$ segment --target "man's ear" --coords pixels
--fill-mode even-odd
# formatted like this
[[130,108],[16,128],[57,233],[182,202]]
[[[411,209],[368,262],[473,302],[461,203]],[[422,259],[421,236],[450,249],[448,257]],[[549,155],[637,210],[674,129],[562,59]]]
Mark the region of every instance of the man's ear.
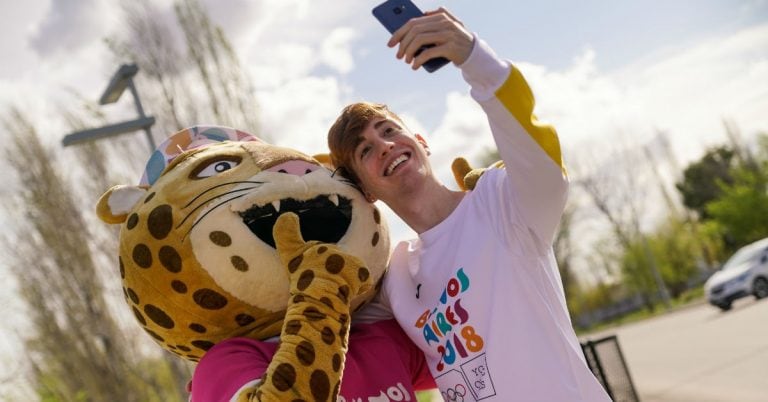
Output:
[[370,192],[365,189],[361,183],[357,183],[358,188],[361,193],[362,193],[364,197],[369,203],[373,203],[377,201],[377,198],[370,193]]
[[377,199],[368,192],[363,190],[363,194],[365,198],[369,203],[373,203],[377,201]]
[[415,138],[416,138],[418,143],[425,149],[426,153],[428,156],[432,154],[431,153],[428,145],[425,139],[419,134],[415,134]]

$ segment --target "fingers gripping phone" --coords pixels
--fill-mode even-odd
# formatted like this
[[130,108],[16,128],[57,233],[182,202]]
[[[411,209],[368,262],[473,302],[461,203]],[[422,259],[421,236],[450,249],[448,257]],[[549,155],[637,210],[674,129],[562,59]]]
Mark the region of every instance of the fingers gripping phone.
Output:
[[[372,11],[373,15],[379,20],[390,33],[394,33],[409,20],[415,17],[419,17],[424,15],[422,11],[414,4],[409,0],[388,0],[383,3],[375,7]],[[435,71],[450,62],[448,59],[441,57],[430,59],[423,64],[424,69],[430,73]],[[424,50],[435,45],[423,45],[415,54],[416,57]]]

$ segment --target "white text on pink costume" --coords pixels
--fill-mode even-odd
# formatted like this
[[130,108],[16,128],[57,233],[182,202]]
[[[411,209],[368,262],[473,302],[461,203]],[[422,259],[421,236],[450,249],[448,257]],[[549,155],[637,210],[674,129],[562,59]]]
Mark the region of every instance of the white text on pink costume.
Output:
[[379,395],[366,397],[353,397],[348,400],[339,394],[337,402],[385,402],[412,401],[411,395],[401,383],[397,383],[397,385],[389,387],[385,390],[381,391]]

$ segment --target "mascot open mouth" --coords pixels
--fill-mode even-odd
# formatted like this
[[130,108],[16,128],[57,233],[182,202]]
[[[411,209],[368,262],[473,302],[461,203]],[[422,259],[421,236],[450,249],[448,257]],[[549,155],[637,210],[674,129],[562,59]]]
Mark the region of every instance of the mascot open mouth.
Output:
[[309,200],[301,201],[290,198],[283,199],[278,202],[269,203],[263,206],[254,206],[245,211],[239,213],[245,224],[257,237],[274,248],[273,227],[279,215],[288,212],[296,213],[299,217],[302,237],[305,241],[316,240],[328,243],[337,243],[346,233],[351,222],[352,214],[351,201],[344,197],[333,195],[334,200],[338,200],[337,204],[333,202],[328,195],[322,195]]

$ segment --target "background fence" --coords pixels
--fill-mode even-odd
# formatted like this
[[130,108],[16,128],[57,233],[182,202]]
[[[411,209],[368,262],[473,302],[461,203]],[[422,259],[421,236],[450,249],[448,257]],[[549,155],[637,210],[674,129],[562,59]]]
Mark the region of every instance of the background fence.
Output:
[[639,398],[635,390],[627,364],[621,351],[617,337],[614,335],[595,340],[590,340],[581,344],[588,366],[604,387],[614,402],[639,402]]

